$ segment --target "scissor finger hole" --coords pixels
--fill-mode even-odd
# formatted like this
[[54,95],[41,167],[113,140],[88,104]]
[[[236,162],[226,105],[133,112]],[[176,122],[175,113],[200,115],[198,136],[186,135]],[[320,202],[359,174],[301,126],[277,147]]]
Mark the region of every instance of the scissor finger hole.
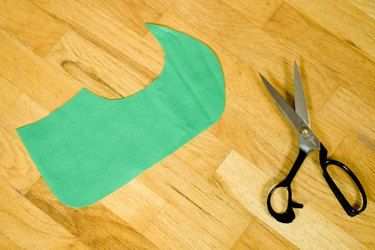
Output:
[[271,205],[274,211],[278,213],[283,213],[287,210],[288,204],[289,193],[286,187],[278,187],[273,193],[271,197]]
[[363,203],[362,196],[355,182],[354,181],[346,171],[342,168],[336,165],[332,164],[331,164],[327,166],[327,171],[329,175],[347,200],[354,209],[359,209],[362,205]]

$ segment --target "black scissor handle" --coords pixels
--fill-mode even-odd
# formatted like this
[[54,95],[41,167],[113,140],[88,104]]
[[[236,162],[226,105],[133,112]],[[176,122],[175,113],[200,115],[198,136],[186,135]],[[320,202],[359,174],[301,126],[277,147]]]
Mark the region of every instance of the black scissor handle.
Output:
[[[301,208],[304,206],[301,204],[293,201],[292,198],[292,193],[291,189],[290,184],[286,184],[282,182],[272,188],[268,196],[267,201],[267,205],[269,213],[278,221],[284,223],[290,223],[294,220],[295,216],[295,212],[294,214],[293,208]],[[284,188],[287,190],[288,194],[288,202],[287,207],[285,211],[281,213],[276,212],[272,207],[271,202],[271,198],[272,194],[279,188]]]
[[[327,151],[325,147],[321,143],[320,156],[320,163],[323,170],[323,175],[330,188],[348,215],[352,217],[361,213],[366,209],[367,203],[367,197],[364,189],[358,178],[356,176],[346,165],[338,161],[329,159],[327,157]],[[354,182],[360,192],[362,199],[362,204],[361,208],[356,209],[350,204],[341,191],[335,183],[329,174],[327,168],[331,165],[338,166],[346,172],[351,178]]]
[[[293,166],[288,174],[284,180],[270,190],[267,200],[267,205],[269,213],[278,221],[284,223],[290,223],[295,219],[295,214],[292,208],[302,208],[303,205],[292,200],[292,194],[291,185],[292,181],[302,164],[307,155],[305,152],[300,149],[296,160]],[[285,188],[288,193],[288,200],[287,207],[285,211],[281,213],[276,212],[272,207],[271,203],[271,199],[272,195],[278,188]]]

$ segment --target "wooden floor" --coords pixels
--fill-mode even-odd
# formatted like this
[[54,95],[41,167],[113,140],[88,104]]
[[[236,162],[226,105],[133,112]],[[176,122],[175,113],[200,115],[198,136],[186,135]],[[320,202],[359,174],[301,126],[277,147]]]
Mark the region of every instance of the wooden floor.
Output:
[[[164,0],[138,1],[102,0],[98,1],[0,0],[0,248],[190,248],[235,248],[375,248],[375,33],[375,3],[370,0],[310,0],[224,1],[210,0],[184,1]],[[112,98],[131,95],[147,86],[161,71],[164,61],[162,48],[145,27],[144,22],[163,24],[194,36],[209,45],[217,54],[224,68],[227,98],[225,111],[220,121],[163,161],[157,164],[133,181],[94,205],[79,210],[64,206],[51,194],[16,133],[16,128],[42,118],[61,105],[83,87],[101,96]],[[293,184],[294,198],[305,205],[293,223],[288,225],[277,223],[266,211],[265,200],[269,189],[288,172],[298,152],[297,137],[274,103],[261,82],[257,72],[264,74],[289,101],[293,101],[293,60],[299,62],[313,128],[333,157],[348,164],[364,184],[369,200],[366,212],[352,219],[346,215],[324,181],[316,152],[305,161]]]

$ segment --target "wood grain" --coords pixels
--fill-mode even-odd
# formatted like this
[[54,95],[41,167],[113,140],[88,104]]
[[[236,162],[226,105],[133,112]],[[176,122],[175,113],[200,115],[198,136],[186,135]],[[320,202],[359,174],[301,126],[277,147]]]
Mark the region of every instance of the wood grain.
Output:
[[[372,1],[356,0],[329,1],[315,0],[224,1],[218,0],[175,1],[167,0],[122,1],[118,0],[85,1],[81,0],[56,1],[47,0],[0,0],[0,249],[30,248],[119,249],[207,249],[330,248],[375,249],[375,169],[375,101],[375,6]],[[145,26],[145,22],[159,23],[180,30],[201,40],[214,50],[223,66],[226,88],[226,109],[219,122],[126,185],[92,206],[79,209],[67,208],[52,195],[14,129],[45,117],[84,87],[98,95],[110,99],[128,96],[143,89],[160,73],[164,63],[164,56],[161,47]],[[352,218],[347,216],[327,186],[321,173],[316,152],[307,158],[293,185],[294,199],[304,204],[293,223],[288,225],[278,223],[268,214],[265,201],[269,188],[286,175],[295,159],[298,149],[296,135],[275,105],[259,79],[258,72],[265,74],[288,101],[293,102],[292,65],[295,60],[299,63],[313,129],[333,157],[348,164],[364,184],[369,201],[366,213]],[[345,189],[356,202],[359,196],[351,189]]]

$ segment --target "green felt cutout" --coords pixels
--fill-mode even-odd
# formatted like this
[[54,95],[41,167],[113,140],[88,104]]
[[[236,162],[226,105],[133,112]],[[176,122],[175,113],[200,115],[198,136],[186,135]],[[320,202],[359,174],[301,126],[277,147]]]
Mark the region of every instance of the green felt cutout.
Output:
[[72,207],[80,207],[92,204],[127,183],[153,165],[172,153],[218,120],[223,112],[225,104],[225,92],[222,68],[215,54],[203,43],[183,33],[158,25],[148,23],[147,26],[162,46],[165,54],[165,61],[163,71],[149,86],[133,95],[124,98],[112,100],[99,97],[84,88],[63,105],[41,120],[17,129],[30,155],[52,192],[64,203]]

